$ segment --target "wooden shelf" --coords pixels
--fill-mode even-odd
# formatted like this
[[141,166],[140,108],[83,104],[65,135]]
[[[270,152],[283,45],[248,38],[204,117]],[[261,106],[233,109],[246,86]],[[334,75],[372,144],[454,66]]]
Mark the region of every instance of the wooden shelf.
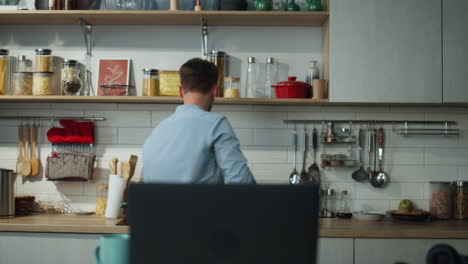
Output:
[[[0,103],[5,102],[49,102],[72,103],[147,103],[170,104],[182,104],[182,99],[175,97],[165,97],[159,96],[155,97],[133,96],[0,96]],[[216,98],[216,104],[235,105],[311,105],[327,103],[329,100],[301,99],[273,99],[251,98],[241,98],[237,99],[227,98]]]
[[213,26],[317,26],[321,26],[325,24],[329,16],[329,12],[295,12],[273,11],[266,12],[250,11],[138,11],[84,10],[51,11],[43,10],[36,11],[0,11],[0,24],[56,24],[61,25],[78,24],[79,19],[82,18],[92,25],[200,25],[202,17],[207,20],[208,25]]

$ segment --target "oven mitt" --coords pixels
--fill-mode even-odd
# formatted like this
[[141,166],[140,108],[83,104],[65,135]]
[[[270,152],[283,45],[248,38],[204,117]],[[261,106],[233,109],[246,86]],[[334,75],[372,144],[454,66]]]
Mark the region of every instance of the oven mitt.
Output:
[[60,120],[60,124],[64,127],[62,128],[58,128],[54,127],[50,129],[47,133],[48,140],[52,143],[71,144],[94,144],[94,122],[78,122],[70,120]]

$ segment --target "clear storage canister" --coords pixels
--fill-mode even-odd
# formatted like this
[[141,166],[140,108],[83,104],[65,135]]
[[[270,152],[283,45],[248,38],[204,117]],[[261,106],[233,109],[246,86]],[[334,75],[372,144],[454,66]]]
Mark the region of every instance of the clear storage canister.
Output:
[[143,96],[158,96],[160,95],[159,86],[159,71],[156,69],[143,69]]
[[32,72],[16,72],[14,73],[13,74],[13,91],[14,95],[31,95],[33,94],[32,90],[33,74]]
[[109,185],[107,184],[101,184],[96,186],[96,215],[105,215],[106,208],[107,204],[108,196],[108,191]]
[[8,85],[9,65],[9,59],[8,54],[9,56],[9,51],[5,49],[0,49],[0,95],[7,95],[8,93]]
[[430,208],[430,212],[432,217],[438,219],[450,219],[452,216],[452,196],[450,182],[438,181],[440,182],[430,182],[431,200]]
[[79,95],[82,87],[83,83],[79,76],[80,71],[79,69],[79,65],[78,61],[74,60],[64,60],[63,63],[61,87],[62,91],[62,95]]
[[225,78],[224,87],[225,91],[224,92],[224,97],[227,98],[240,98],[240,78],[238,77],[227,77]]
[[459,220],[468,219],[468,182],[462,181],[457,181],[453,183],[454,188],[454,218]]
[[36,55],[35,60],[35,71],[38,72],[51,72],[53,71],[52,62],[52,50],[48,49],[36,49],[35,51]]
[[217,66],[219,71],[218,76],[218,83],[217,97],[224,97],[224,81],[226,62],[226,53],[222,51],[213,51],[211,52],[210,61],[213,63]]
[[52,72],[34,72],[33,75],[33,95],[54,95],[54,73]]

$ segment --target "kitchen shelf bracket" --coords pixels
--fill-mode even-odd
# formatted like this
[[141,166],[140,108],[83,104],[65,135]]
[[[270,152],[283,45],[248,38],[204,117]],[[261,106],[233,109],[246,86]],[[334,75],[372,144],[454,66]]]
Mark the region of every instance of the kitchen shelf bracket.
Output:
[[202,58],[207,59],[208,59],[208,26],[205,18],[201,18],[201,24],[202,36],[201,40],[202,48]]
[[88,56],[92,56],[92,25],[82,18],[79,18],[79,21],[82,28],[85,42],[86,46],[86,55]]

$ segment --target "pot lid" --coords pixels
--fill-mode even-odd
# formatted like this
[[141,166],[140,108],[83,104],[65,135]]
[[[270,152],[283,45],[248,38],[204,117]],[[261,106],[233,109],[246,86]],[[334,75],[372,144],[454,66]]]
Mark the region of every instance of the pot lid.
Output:
[[272,87],[301,87],[309,88],[313,87],[309,84],[304,82],[296,81],[297,77],[293,76],[289,76],[291,77],[288,77],[288,81],[285,81],[274,84]]

